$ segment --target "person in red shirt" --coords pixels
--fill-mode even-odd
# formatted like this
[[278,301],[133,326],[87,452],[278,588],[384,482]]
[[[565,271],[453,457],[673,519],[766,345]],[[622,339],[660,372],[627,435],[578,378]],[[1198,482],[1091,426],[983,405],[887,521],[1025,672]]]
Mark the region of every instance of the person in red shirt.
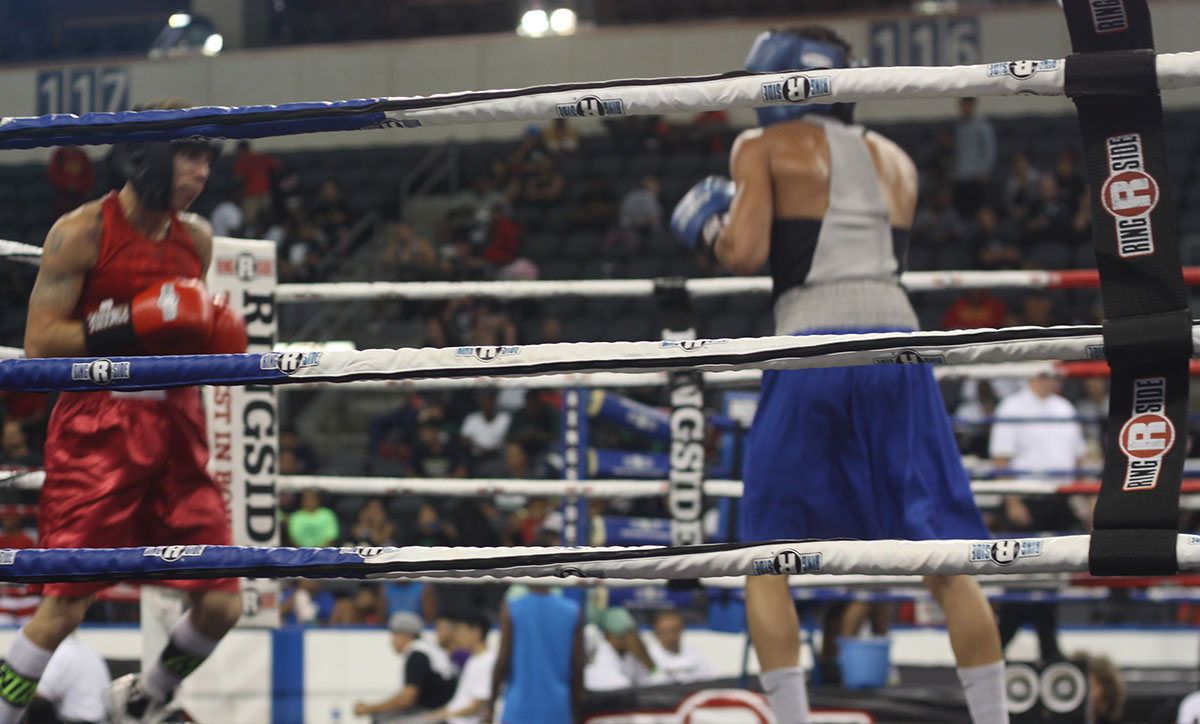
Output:
[[262,217],[271,215],[272,209],[272,175],[280,169],[280,162],[273,156],[253,151],[248,141],[239,141],[234,171],[241,183],[241,194],[244,228],[254,229]]
[[[28,622],[36,610],[39,600],[32,586],[16,584],[0,585],[0,624],[10,625]],[[36,547],[36,543],[22,528],[22,506],[10,504],[0,506],[0,549],[24,549]]]
[[80,148],[69,146],[57,148],[53,153],[48,168],[48,175],[56,193],[55,208],[56,215],[60,215],[75,208],[85,201],[92,190],[94,183],[93,166],[88,156]]
[[986,289],[971,289],[954,301],[943,317],[942,328],[947,330],[958,329],[994,328],[1004,326],[1007,318],[1007,308],[1003,301],[991,295]]
[[[62,216],[50,230],[29,302],[25,340],[26,357],[52,357],[245,352],[247,339],[244,321],[223,299],[211,299],[202,281],[212,256],[212,231],[207,221],[185,211],[204,190],[219,143],[191,140],[185,142],[124,144],[115,149],[128,182],[120,189]],[[44,548],[100,548],[151,545],[231,544],[231,533],[220,487],[209,474],[205,423],[198,387],[146,392],[97,391],[60,393],[50,419],[44,451],[46,474],[38,509],[38,538]],[[240,616],[241,603],[237,579],[171,582],[191,595],[191,607],[173,627],[161,657],[147,671],[114,682],[112,694],[115,723],[158,721],[182,679],[202,663]],[[113,582],[46,584],[35,616],[17,634],[0,669],[0,724],[14,724],[20,719],[55,648],[79,625],[97,592]],[[173,100],[149,107],[180,108],[185,104]]]

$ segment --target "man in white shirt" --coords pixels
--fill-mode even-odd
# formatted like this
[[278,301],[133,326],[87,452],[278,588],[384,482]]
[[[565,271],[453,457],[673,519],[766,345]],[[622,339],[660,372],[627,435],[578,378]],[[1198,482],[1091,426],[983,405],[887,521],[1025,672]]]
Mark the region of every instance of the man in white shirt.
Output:
[[464,664],[453,696],[447,704],[427,717],[429,722],[445,722],[449,724],[491,724],[483,722],[482,713],[491,697],[493,671],[496,661],[496,652],[487,648],[485,639],[490,624],[483,614],[476,613],[454,617],[453,644],[455,650],[467,650],[471,654]]
[[678,612],[673,610],[663,610],[656,615],[653,631],[654,635],[648,640],[647,649],[656,666],[657,673],[667,681],[674,683],[685,683],[716,678],[715,672],[705,656],[700,651],[683,643],[684,619]]
[[[460,434],[473,464],[472,474],[481,477],[488,477],[487,473],[494,473],[488,467],[503,466],[503,448],[506,436],[511,423],[510,413],[499,409],[495,390],[484,390],[478,396],[479,409],[466,415],[460,430]],[[498,477],[504,475],[501,473],[492,477]]]
[[234,236],[242,234],[243,214],[241,208],[231,200],[227,200],[220,203],[214,208],[210,219],[213,229],[214,236]]
[[96,724],[109,721],[107,706],[108,692],[111,682],[111,676],[106,662],[96,651],[82,643],[75,634],[66,638],[54,652],[37,687],[37,696],[48,701],[60,721]]

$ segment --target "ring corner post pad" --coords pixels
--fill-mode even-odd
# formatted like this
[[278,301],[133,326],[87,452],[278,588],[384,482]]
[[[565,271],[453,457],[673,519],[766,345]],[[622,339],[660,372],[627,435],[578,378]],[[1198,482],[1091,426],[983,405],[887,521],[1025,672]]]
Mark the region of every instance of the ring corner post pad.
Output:
[[1088,562],[1090,574],[1098,576],[1161,575],[1176,575],[1179,571],[1177,552],[1178,531],[1169,529],[1097,529],[1092,532]]

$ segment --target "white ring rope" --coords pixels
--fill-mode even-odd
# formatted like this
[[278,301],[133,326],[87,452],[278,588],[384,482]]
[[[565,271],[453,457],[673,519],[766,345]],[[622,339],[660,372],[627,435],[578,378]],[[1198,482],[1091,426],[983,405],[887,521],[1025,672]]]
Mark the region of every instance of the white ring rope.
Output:
[[[421,547],[370,549],[364,553],[364,561],[373,565],[398,564],[406,569],[366,573],[368,578],[457,577],[488,578],[519,576],[579,577],[612,579],[647,578],[683,579],[761,574],[800,573],[883,575],[958,575],[1087,572],[1090,535],[1074,535],[1057,537],[989,540],[887,541],[788,541],[736,546],[713,545],[672,548],[658,546],[545,549],[537,547],[484,548],[458,547]],[[1200,569],[1200,535],[1178,534],[1176,550],[1180,572]]]

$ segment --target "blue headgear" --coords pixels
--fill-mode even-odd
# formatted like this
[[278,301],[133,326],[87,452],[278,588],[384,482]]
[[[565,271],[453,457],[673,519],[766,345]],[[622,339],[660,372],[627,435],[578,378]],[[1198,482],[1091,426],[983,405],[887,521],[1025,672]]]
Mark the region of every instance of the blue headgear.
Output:
[[[777,72],[823,68],[845,68],[849,66],[849,59],[846,52],[839,46],[812,39],[791,34],[766,31],[757,36],[745,63],[746,69],[753,72]],[[851,119],[853,104],[840,103],[834,104],[779,105],[756,108],[760,127],[794,119],[804,114],[813,112],[832,114],[847,122]]]

